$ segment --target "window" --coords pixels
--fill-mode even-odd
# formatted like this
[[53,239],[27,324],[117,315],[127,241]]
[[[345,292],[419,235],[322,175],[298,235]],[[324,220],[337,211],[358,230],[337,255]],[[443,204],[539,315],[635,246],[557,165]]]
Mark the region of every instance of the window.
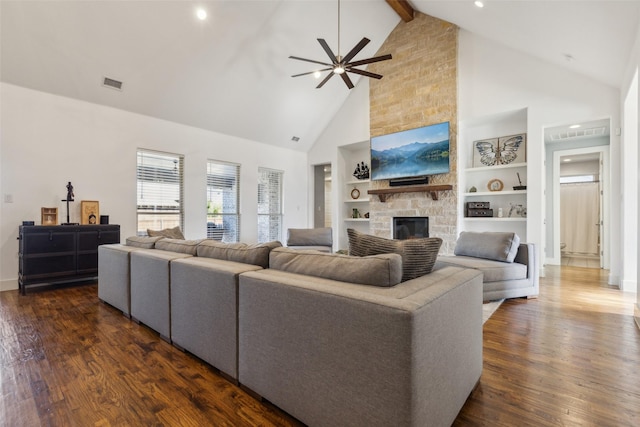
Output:
[[262,243],[277,240],[281,240],[282,230],[282,222],[283,218],[282,209],[283,204],[282,200],[283,192],[283,172],[264,168],[259,168],[258,179],[258,242]]
[[239,242],[239,181],[240,167],[239,165],[209,160],[207,166],[207,238],[225,242]]
[[179,226],[184,231],[183,183],[184,156],[142,150],[138,150],[137,155],[137,235],[146,235],[147,228],[157,230]]

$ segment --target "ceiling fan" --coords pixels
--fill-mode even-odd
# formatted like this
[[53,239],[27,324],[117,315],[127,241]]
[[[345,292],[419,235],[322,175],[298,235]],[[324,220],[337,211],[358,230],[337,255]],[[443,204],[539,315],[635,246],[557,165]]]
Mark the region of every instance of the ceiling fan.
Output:
[[392,55],[388,54],[361,60],[350,62],[370,41],[366,36],[348,53],[343,58],[340,54],[340,0],[338,0],[338,55],[334,54],[324,39],[319,38],[317,39],[321,46],[330,58],[331,62],[324,62],[292,56],[288,58],[323,65],[327,68],[293,75],[292,77],[296,77],[313,74],[319,77],[323,71],[330,71],[328,75],[320,82],[316,88],[320,88],[335,74],[339,74],[348,88],[352,89],[354,86],[347,73],[352,73],[376,79],[382,79],[382,75],[355,68],[354,67],[382,61],[392,59]]

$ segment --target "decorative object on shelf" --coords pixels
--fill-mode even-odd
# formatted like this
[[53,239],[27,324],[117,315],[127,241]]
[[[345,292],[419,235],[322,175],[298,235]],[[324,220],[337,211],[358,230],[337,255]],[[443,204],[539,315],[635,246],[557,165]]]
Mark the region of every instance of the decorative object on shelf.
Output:
[[[49,208],[45,207],[41,207],[41,225],[58,225],[58,208],[56,207]],[[25,225],[27,224],[22,224]]]
[[527,212],[526,208],[522,204],[518,204],[510,203],[510,208],[509,212],[508,217],[525,217],[527,216]]
[[357,178],[355,179],[362,180],[369,179],[370,175],[370,171],[368,166],[364,163],[366,162],[361,162],[356,165],[356,169],[354,171],[353,176]]
[[352,218],[356,219],[361,217],[358,209],[357,208],[353,208],[352,211]]
[[364,218],[368,219],[370,218],[370,214],[371,213],[367,212],[364,214]]
[[490,202],[472,201],[474,202],[466,202],[466,217],[493,217],[493,209],[490,209]]
[[99,201],[87,201],[83,200],[81,203],[81,224],[85,225],[89,224],[93,225],[98,224],[99,218]]
[[474,186],[472,186],[469,190],[470,193],[474,193],[477,192],[477,188]]
[[517,191],[520,190],[526,190],[527,188],[527,186],[526,185],[522,185],[522,182],[520,177],[520,173],[518,172],[517,171],[518,182],[519,180],[519,185],[517,186],[513,186],[513,190]]
[[495,178],[497,179],[493,179],[488,182],[487,187],[490,191],[502,191],[504,187],[504,186],[503,182],[499,179]]
[[498,217],[501,218],[503,217],[503,209],[501,206],[498,210]]
[[474,146],[473,167],[501,165],[524,163],[526,160],[526,133],[496,138],[474,141]]
[[360,192],[357,188],[353,188],[350,194],[353,200],[360,198]]
[[70,221],[69,208],[69,203],[74,201],[74,197],[73,186],[71,182],[68,182],[67,187],[66,185],[67,190],[67,194],[66,199],[61,200],[66,202],[67,212],[66,219],[66,223],[62,223],[61,225],[78,225],[78,223],[71,223]]

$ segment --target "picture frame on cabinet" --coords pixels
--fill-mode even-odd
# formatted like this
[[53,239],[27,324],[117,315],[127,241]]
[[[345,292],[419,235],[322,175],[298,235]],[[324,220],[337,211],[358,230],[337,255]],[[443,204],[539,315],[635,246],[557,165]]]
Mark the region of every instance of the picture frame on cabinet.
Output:
[[81,225],[91,225],[98,224],[100,219],[99,212],[99,201],[92,201],[83,200],[81,203]]

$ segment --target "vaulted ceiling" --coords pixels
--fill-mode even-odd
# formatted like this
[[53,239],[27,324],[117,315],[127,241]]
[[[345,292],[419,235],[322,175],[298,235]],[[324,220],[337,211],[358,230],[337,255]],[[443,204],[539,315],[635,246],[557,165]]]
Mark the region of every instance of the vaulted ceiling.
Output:
[[[326,62],[328,58],[316,38],[324,38],[333,51],[344,55],[364,37],[372,40],[354,59],[372,57],[402,18],[383,0],[341,0],[340,40],[338,40],[338,0],[118,1],[1,0],[0,5],[0,79],[5,82],[239,137],[303,151],[309,149],[350,93],[341,79],[333,78],[319,90],[313,76],[291,78],[293,74],[315,70],[315,64],[289,59],[290,54]],[[601,83],[618,88],[638,28],[640,1],[487,1],[481,10],[470,1],[409,0],[409,4],[418,11],[454,23],[463,29],[588,76]],[[104,76],[124,82],[121,91],[101,86]],[[205,8],[209,16],[203,21],[196,19],[196,7]],[[357,86],[360,76],[352,76]]]

